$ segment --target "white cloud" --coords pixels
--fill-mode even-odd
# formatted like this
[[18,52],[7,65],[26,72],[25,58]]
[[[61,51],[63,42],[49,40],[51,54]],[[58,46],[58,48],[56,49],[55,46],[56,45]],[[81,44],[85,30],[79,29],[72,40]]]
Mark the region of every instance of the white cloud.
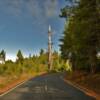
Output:
[[16,55],[12,54],[7,54],[6,57],[6,61],[9,60],[11,60],[15,62],[16,60]]
[[24,6],[26,10],[27,8],[26,14],[27,12],[27,11],[33,16],[34,16],[39,19],[40,18],[41,20],[41,17],[45,19],[45,20],[51,17],[53,17],[57,16],[58,2],[58,0],[6,0],[2,1],[1,5],[3,5],[3,9],[7,12],[12,14],[16,16],[17,14],[17,16],[22,14],[23,12]]
[[53,17],[57,15],[58,2],[58,0],[47,0],[44,2],[45,6],[45,12],[47,17]]
[[34,16],[36,16],[40,14],[41,10],[39,6],[38,1],[34,0],[28,0],[30,1],[26,2],[26,5],[29,12]]
[[19,18],[21,17],[22,19],[24,15],[28,15],[28,13],[30,17],[31,15],[33,19],[32,25],[33,23],[36,27],[37,26],[41,27],[42,25],[42,30],[43,30],[48,27],[49,23],[48,24],[49,20],[50,19],[58,17],[58,12],[56,11],[60,10],[58,8],[58,0],[4,0],[2,5],[4,5],[3,8],[5,11],[6,12],[10,14],[12,17],[12,15],[15,16],[19,16]]
[[4,0],[3,2],[4,8],[3,9],[8,13],[12,14],[16,16],[20,15],[21,11],[21,5],[23,0]]

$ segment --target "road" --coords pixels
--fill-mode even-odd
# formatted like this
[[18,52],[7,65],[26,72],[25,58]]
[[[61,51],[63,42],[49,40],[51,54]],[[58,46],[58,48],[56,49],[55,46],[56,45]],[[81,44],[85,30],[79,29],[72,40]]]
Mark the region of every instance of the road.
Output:
[[94,99],[93,98],[88,96],[84,93],[68,84],[64,82],[62,76],[63,78],[63,74],[59,73],[55,73],[57,74],[51,74],[39,76],[35,78],[31,79],[25,83],[18,87],[12,91],[8,93],[1,97],[0,96],[0,100],[96,100]]

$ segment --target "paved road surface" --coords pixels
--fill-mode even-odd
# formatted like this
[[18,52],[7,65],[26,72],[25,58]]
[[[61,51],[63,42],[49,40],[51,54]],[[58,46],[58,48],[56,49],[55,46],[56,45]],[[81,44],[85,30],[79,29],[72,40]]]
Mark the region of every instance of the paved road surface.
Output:
[[94,99],[93,98],[86,95],[82,92],[73,87],[68,84],[65,83],[62,78],[62,74],[60,73],[56,73],[58,74],[52,74],[40,76],[37,77],[32,79],[20,86],[9,93],[1,97],[0,96],[0,100],[96,100]]

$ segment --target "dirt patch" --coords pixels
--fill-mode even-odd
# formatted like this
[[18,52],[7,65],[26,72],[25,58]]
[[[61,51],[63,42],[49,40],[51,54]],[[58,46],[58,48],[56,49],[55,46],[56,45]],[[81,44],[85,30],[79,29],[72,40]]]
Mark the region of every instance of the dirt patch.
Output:
[[74,84],[76,86],[82,89],[86,92],[88,93],[86,94],[90,94],[88,95],[93,96],[99,98],[99,99],[96,100],[99,100],[100,98],[100,77],[100,73],[94,74],[89,74],[86,72],[78,71],[76,71],[71,74],[66,74],[65,76],[65,80],[67,80]]

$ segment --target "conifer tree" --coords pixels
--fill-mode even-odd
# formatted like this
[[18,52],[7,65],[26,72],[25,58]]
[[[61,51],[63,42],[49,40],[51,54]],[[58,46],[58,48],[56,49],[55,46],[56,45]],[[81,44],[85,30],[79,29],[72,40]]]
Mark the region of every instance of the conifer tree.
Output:
[[98,52],[98,50],[100,47],[100,13],[98,9],[98,5],[97,0],[80,0],[80,1],[77,7],[74,7],[74,8],[73,12],[69,12],[74,16],[70,16],[69,20],[68,20],[69,22],[67,27],[65,27],[64,36],[62,40],[64,41],[62,41],[61,50],[64,55],[66,50],[66,52],[73,52],[76,56],[76,61],[80,62],[83,61],[83,63],[87,63],[90,67],[92,73],[94,73],[96,68],[97,61],[97,57],[96,56]]

